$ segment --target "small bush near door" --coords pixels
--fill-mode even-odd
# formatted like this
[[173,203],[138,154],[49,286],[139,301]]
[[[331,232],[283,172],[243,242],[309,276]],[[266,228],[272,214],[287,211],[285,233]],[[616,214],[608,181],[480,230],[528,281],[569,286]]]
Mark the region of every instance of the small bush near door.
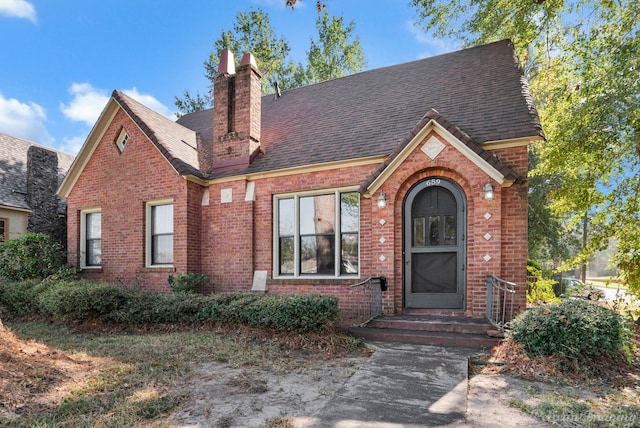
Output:
[[531,308],[518,316],[512,323],[512,336],[514,340],[523,344],[525,350],[529,356],[561,355],[579,362],[602,355],[619,356],[621,352],[629,353],[631,332],[630,321],[618,313],[605,307],[582,300],[565,300],[558,304],[545,305]]

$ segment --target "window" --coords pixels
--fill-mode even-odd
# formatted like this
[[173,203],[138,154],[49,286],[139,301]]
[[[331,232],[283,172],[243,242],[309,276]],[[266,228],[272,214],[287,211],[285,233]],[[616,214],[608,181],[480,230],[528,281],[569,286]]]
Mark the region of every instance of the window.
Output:
[[150,202],[147,205],[147,266],[165,266],[173,264],[173,201],[169,200]]
[[124,128],[123,127],[116,141],[116,145],[121,153],[122,153],[129,138],[128,134]]
[[9,232],[8,227],[8,219],[4,218],[0,218],[0,243],[5,241],[8,240],[8,236]]
[[98,208],[91,210],[86,210],[81,212],[81,232],[80,267],[84,268],[101,267],[101,261],[101,212]]
[[276,196],[274,201],[276,221],[274,227],[274,276],[334,276],[357,275],[359,271],[359,194],[354,191],[347,192],[336,191],[329,193],[325,193]]

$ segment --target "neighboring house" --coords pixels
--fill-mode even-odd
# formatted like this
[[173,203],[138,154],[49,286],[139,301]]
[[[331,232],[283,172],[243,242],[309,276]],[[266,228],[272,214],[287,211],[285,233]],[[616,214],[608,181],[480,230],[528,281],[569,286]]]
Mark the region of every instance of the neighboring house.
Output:
[[28,232],[41,232],[49,234],[66,247],[66,201],[56,195],[57,190],[74,159],[74,156],[18,138],[0,133],[0,241],[17,238]]
[[139,285],[149,290],[170,291],[166,278],[173,273],[199,272],[210,276],[217,292],[266,289],[268,293],[319,293],[339,296],[342,310],[350,304],[350,286],[371,276],[386,276],[385,313],[436,313],[483,317],[486,303],[485,278],[490,273],[517,284],[516,306],[525,307],[527,244],[527,145],[544,137],[522,69],[509,40],[345,77],[261,97],[261,75],[251,54],[245,54],[236,71],[232,53],[224,51],[214,89],[214,109],[187,114],[174,123],[116,89],[58,191],[69,205],[68,234],[69,262],[80,267],[85,277]]

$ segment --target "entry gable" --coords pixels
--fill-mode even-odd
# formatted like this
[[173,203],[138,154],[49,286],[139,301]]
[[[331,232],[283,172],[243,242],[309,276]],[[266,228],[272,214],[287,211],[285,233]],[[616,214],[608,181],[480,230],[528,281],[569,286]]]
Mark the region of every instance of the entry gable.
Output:
[[203,175],[199,168],[197,136],[195,131],[189,129],[152,110],[118,90],[114,90],[110,98],[73,163],[67,175],[58,190],[58,194],[63,197],[68,197],[72,189],[115,117],[119,110],[123,110],[133,122],[145,135],[171,165],[178,174],[202,179]]
[[[499,160],[496,156],[485,150],[462,130],[448,121],[434,109],[430,109],[380,166],[360,187],[360,192],[366,197],[371,197],[404,161],[424,140],[433,131],[439,135],[504,188],[511,186],[519,176],[510,168]],[[423,150],[427,156],[435,156],[440,149],[437,143],[432,141],[427,141]]]

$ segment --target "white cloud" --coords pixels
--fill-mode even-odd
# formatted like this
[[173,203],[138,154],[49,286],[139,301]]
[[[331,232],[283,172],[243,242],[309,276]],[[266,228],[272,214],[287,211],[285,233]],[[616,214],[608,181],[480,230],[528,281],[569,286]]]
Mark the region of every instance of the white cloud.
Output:
[[39,105],[33,102],[23,103],[16,99],[7,99],[0,93],[0,132],[31,141],[46,145],[50,145],[53,141],[53,139],[46,130],[44,123],[47,119],[45,110]]
[[75,155],[79,152],[86,139],[86,134],[85,136],[67,137],[63,138],[64,143],[60,145],[59,150]]
[[89,126],[93,126],[109,99],[109,97],[105,91],[93,87],[88,83],[73,83],[69,89],[69,93],[73,95],[73,99],[66,105],[62,102],[60,106],[64,116],[73,121],[83,122]]
[[37,22],[37,14],[34,6],[29,2],[25,0],[0,0],[0,15],[11,17],[27,19],[35,23]]
[[146,106],[168,118],[175,121],[177,118],[174,112],[173,112],[167,107],[159,101],[154,97],[148,94],[140,94],[135,86],[131,89],[127,90],[122,90],[125,94],[133,98]]
[[443,39],[434,36],[426,32],[412,21],[406,21],[405,25],[409,33],[412,34],[415,39],[419,44],[424,45],[427,50],[422,52],[418,55],[418,59],[420,59],[449,52],[455,50],[455,46],[448,45]]
[[[95,88],[90,83],[73,83],[67,91],[74,96],[68,104],[60,103],[60,107],[63,113],[69,120],[74,121],[82,122],[90,126],[94,125],[103,109],[106,105],[110,97],[106,91],[101,89]],[[135,86],[131,89],[123,90],[125,94],[135,99],[148,107],[172,120],[176,119],[175,113],[151,95],[140,93]]]

